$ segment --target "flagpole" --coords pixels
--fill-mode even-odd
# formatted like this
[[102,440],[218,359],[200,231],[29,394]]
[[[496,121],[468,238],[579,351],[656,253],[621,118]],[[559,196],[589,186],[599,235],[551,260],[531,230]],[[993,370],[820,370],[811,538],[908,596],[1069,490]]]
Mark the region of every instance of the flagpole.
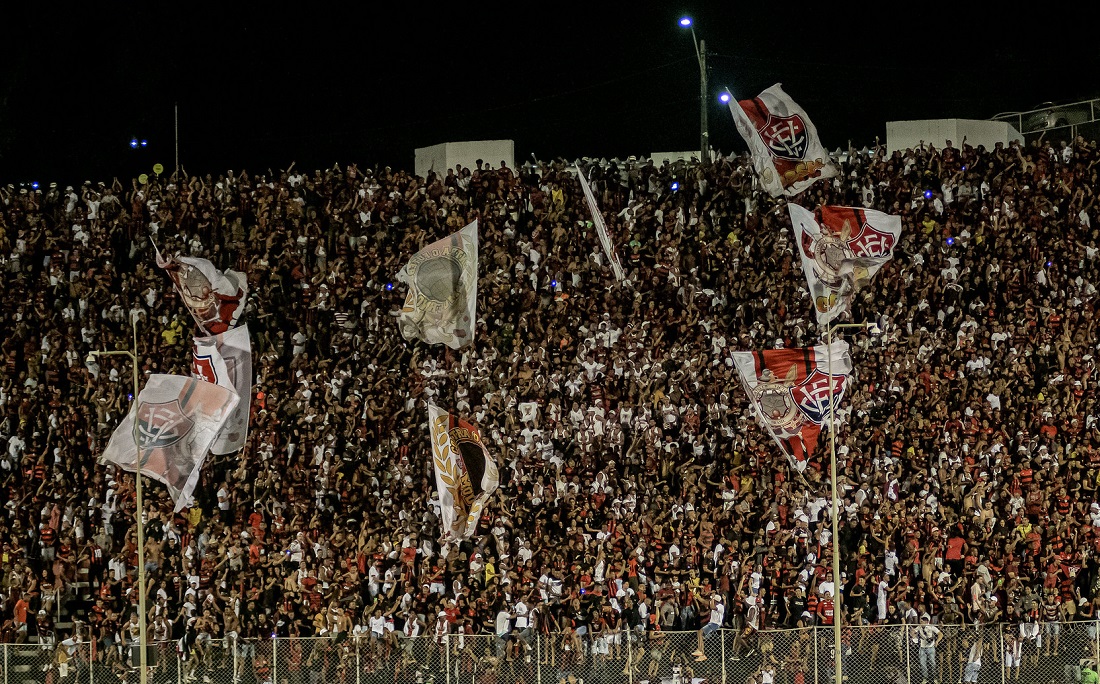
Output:
[[138,335],[137,318],[132,316],[133,342],[133,350],[109,351],[91,351],[89,357],[119,355],[128,356],[132,363],[132,370],[134,413],[132,434],[137,455],[135,478],[136,484],[136,506],[135,519],[137,531],[138,595],[139,661],[139,684],[147,684],[148,678],[146,613],[146,581],[144,555],[143,492],[141,475],[142,459],[139,435],[138,407],[139,385]]
[[829,377],[828,389],[829,403],[829,430],[831,497],[832,570],[834,577],[833,587],[834,617],[833,633],[834,641],[834,660],[835,684],[843,684],[842,661],[842,613],[839,538],[839,506],[837,480],[837,463],[835,445],[835,411],[831,345],[834,330],[842,328],[866,328],[870,324],[865,323],[839,324],[828,327],[826,334],[826,342],[828,351],[827,370]]

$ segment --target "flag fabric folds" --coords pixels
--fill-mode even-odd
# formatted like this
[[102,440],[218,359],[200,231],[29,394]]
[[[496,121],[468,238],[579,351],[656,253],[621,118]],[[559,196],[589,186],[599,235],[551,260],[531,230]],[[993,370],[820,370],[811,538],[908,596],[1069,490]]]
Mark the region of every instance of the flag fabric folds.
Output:
[[826,325],[850,309],[851,301],[856,291],[868,283],[886,262],[890,261],[901,231],[901,219],[881,212],[859,208],[834,206],[823,206],[820,211],[820,223],[812,211],[793,203],[788,207],[801,257],[802,268],[807,280],[818,323]]
[[[203,464],[212,443],[238,403],[238,395],[224,387],[184,376],[153,374],[139,394],[135,406],[116,429],[100,459],[102,464],[113,464],[129,472],[136,472],[140,458],[142,474],[166,485],[177,512],[189,505]],[[138,422],[135,435],[135,414]]]
[[439,407],[429,403],[429,424],[434,470],[441,509],[442,535],[441,541],[445,543],[466,540],[474,534],[483,508],[500,483],[497,465],[487,451],[476,427]]
[[752,100],[730,101],[729,105],[739,132],[750,148],[755,169],[765,189],[772,197],[798,195],[818,180],[835,176],[837,172],[821,142],[815,127],[804,110],[785,93],[780,84],[775,84]]
[[612,271],[618,281],[624,280],[625,276],[614,245],[607,231],[606,226],[590,186],[580,166],[576,167],[579,181],[582,188],[591,213],[593,223],[597,231],[602,248]]
[[810,348],[733,353],[734,362],[759,423],[774,439],[796,470],[803,472],[816,449],[822,425],[829,420],[831,387],[833,408],[839,406],[853,368],[846,341],[836,341],[830,346],[821,345]]
[[472,342],[476,324],[476,303],[478,279],[478,225],[476,220],[460,231],[429,245],[415,254],[396,276],[398,280],[408,285],[409,290],[398,318],[400,332],[406,340],[418,339],[430,344],[444,344],[453,349],[458,349]]
[[173,281],[185,304],[201,330],[208,335],[217,335],[235,326],[244,310],[248,290],[247,279],[244,273],[233,270],[220,271],[207,259],[179,256],[163,258],[157,249],[156,257],[157,265],[165,270]]
[[247,438],[252,388],[252,366],[250,336],[248,326],[244,324],[215,336],[195,337],[192,352],[192,376],[210,383],[225,387],[238,396],[239,400],[221,431],[211,445],[211,452],[219,455],[231,453],[244,447]]

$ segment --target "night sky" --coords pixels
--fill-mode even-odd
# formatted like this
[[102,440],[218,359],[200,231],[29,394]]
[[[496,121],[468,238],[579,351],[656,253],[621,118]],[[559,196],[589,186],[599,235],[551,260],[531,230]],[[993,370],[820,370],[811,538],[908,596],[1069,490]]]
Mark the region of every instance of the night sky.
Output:
[[[1100,47],[1085,31],[1076,35],[1065,19],[1018,16],[1009,24],[967,15],[957,3],[938,8],[889,4],[881,17],[837,11],[838,3],[822,3],[814,9],[770,2],[766,11],[728,1],[692,3],[452,3],[431,10],[438,3],[360,3],[354,11],[305,2],[297,5],[150,3],[125,13],[97,3],[66,11],[39,4],[16,10],[0,31],[0,182],[75,182],[133,177],[160,162],[173,168],[173,106],[180,106],[180,160],[191,174],[284,168],[293,160],[306,170],[351,162],[412,168],[412,149],[449,140],[512,138],[517,159],[588,156],[616,156],[698,148],[698,70],[690,34],[677,26],[678,17],[690,13],[711,57],[711,140],[720,150],[743,149],[727,109],[714,98],[724,86],[743,99],[777,82],[808,111],[828,147],[871,144],[889,119],[988,118],[1000,112],[1029,109],[1045,101],[1069,101],[1100,96]],[[133,138],[148,140],[148,147],[133,152],[128,143]]]

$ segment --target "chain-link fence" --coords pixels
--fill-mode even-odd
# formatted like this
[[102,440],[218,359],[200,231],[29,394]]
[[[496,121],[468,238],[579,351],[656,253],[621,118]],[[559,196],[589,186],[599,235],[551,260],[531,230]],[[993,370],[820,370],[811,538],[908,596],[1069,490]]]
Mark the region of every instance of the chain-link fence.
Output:
[[[406,636],[399,632],[307,638],[196,640],[185,645],[177,641],[153,642],[148,650],[149,682],[156,684],[591,684],[733,684],[771,682],[778,684],[834,684],[836,635],[830,627],[793,630],[720,630],[712,633],[616,631],[539,634],[529,630],[500,637],[489,635]],[[1073,684],[1083,681],[1081,668],[1094,666],[1100,654],[1100,622],[1085,622],[984,625],[902,625],[844,626],[840,636],[841,665],[845,684],[908,684],[927,683],[1006,684],[1010,682]],[[138,649],[106,641],[90,643],[70,640],[59,643],[0,644],[0,684],[131,684],[137,681]]]

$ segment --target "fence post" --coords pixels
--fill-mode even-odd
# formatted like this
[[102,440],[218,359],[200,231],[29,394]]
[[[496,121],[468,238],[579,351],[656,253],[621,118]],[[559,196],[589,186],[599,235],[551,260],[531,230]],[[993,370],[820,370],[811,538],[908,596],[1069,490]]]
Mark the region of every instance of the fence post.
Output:
[[536,633],[536,680],[537,684],[541,684],[542,680],[541,668],[542,662],[542,644],[541,633]]
[[726,684],[727,680],[726,665],[726,635],[727,633],[725,629],[720,629],[720,646],[721,668],[721,680],[722,684]]
[[272,652],[271,665],[272,680],[273,684],[278,684],[277,652],[277,638],[273,633],[271,640],[271,648]]
[[1005,651],[1005,646],[1003,628],[1003,623],[998,623],[998,631],[1001,656],[1000,660],[1001,666],[1001,680],[1002,684],[1005,684],[1007,677],[1007,655]]
[[633,684],[633,676],[634,668],[632,643],[634,636],[634,630],[632,626],[628,626],[626,634],[627,648],[627,664],[628,684]]
[[911,645],[909,632],[910,626],[907,622],[903,624],[902,644],[905,655],[906,677],[906,681],[912,681],[911,658]]
[[9,644],[3,644],[3,684],[8,684],[9,676]]
[[[361,657],[360,653],[361,645],[361,635],[356,634],[355,638],[356,648],[355,652],[356,656],[356,684],[361,684]],[[404,644],[399,644],[403,647],[404,647]],[[399,658],[401,657],[399,653]]]
[[[239,680],[239,664],[238,660],[239,644],[239,637],[234,637],[232,641],[232,666],[233,670],[232,679],[233,684],[236,684]],[[182,662],[181,666],[177,669],[178,673],[182,668]]]
[[810,628],[812,631],[814,646],[814,680],[815,684],[819,684],[819,654],[818,631],[817,625]]
[[451,652],[450,643],[450,634],[448,633],[443,635],[442,639],[445,653],[446,684],[451,684],[452,672],[451,674],[450,659]]

